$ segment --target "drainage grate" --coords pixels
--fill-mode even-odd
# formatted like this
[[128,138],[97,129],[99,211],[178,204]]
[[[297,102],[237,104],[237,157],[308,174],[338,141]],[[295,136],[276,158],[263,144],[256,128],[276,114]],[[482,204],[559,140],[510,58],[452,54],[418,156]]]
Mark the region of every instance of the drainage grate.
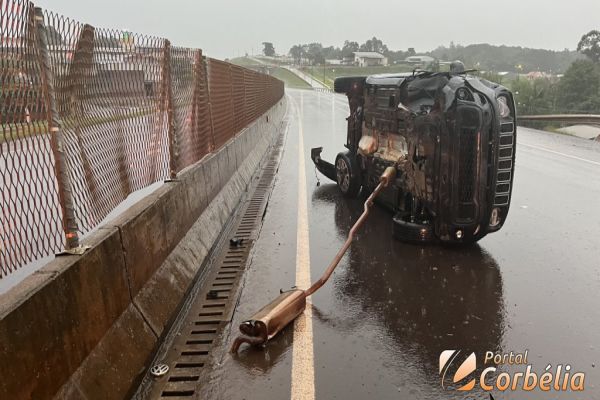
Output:
[[237,218],[232,224],[230,237],[238,240],[224,242],[215,252],[214,262],[208,266],[209,271],[207,276],[185,315],[180,316],[179,332],[172,332],[166,337],[174,337],[169,348],[160,352],[165,356],[160,360],[170,367],[169,372],[161,378],[149,380],[145,377],[146,388],[140,388],[138,394],[144,393],[143,398],[189,398],[195,395],[201,381],[201,374],[208,361],[214,342],[224,327],[232,318],[240,282],[240,278],[247,264],[251,248],[258,237],[281,157],[285,137],[284,133],[279,135],[275,144],[272,148],[266,163],[261,170],[260,178],[251,189],[252,196],[245,201]]

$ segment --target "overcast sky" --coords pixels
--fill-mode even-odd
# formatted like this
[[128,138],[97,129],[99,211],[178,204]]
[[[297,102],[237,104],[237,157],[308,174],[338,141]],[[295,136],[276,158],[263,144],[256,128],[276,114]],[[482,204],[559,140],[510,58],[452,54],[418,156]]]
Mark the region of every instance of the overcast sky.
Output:
[[476,0],[427,0],[423,1],[379,0],[343,0],[336,2],[321,0],[216,0],[212,1],[190,0],[159,1],[155,0],[103,0],[97,1],[75,0],[33,0],[36,4],[98,27],[125,28],[134,32],[145,33],[170,38],[171,44],[202,48],[205,54],[217,58],[231,57],[260,51],[263,40],[273,42],[277,53],[286,53],[293,44],[313,42],[321,42],[324,46],[331,45],[341,46],[346,39],[361,43],[373,36],[380,38],[393,50],[414,47],[418,52],[431,50],[439,45],[482,43],[501,44],[560,50],[565,48],[574,49],[582,35],[592,29],[600,29],[600,0]]

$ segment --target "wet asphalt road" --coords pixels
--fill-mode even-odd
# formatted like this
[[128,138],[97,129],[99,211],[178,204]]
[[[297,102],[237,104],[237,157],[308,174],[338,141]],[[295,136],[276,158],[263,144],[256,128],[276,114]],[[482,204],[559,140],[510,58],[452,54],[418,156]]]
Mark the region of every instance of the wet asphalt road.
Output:
[[[472,248],[458,249],[402,244],[391,237],[391,214],[377,207],[329,282],[312,297],[312,333],[309,343],[313,342],[314,398],[321,399],[489,399],[488,394],[478,390],[466,393],[442,389],[438,368],[439,354],[447,348],[477,353],[477,372],[482,370],[484,352],[528,352],[528,363],[541,375],[547,365],[568,364],[585,374],[585,392],[493,391],[494,399],[600,399],[600,143],[520,128],[513,196],[508,220],[500,232],[489,235]],[[240,300],[229,335],[237,334],[237,324],[296,282],[298,186],[298,155],[305,157],[311,278],[317,278],[335,254],[362,209],[361,201],[342,198],[336,186],[321,175],[319,187],[309,155],[310,147],[324,146],[323,158],[330,160],[344,147],[347,107],[345,98],[328,93],[287,90],[290,97],[289,127],[281,166],[250,267],[246,272]],[[294,326],[290,326],[263,350],[246,349],[233,359],[223,345],[215,354],[219,364],[212,372],[212,382],[202,388],[202,398],[227,399],[287,399],[312,383],[299,382],[293,371]],[[524,366],[499,366],[498,371],[521,372]],[[304,148],[299,149],[299,118],[303,120]],[[232,336],[222,338],[228,345]]]

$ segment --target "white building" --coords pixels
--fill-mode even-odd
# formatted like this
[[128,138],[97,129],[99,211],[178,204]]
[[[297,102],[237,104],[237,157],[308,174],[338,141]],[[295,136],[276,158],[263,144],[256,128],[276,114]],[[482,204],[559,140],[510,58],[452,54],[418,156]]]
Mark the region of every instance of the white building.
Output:
[[370,66],[388,66],[388,59],[383,55],[379,53],[375,52],[354,52],[354,63],[359,66],[363,67]]
[[422,65],[430,63],[436,60],[432,57],[425,55],[414,55],[416,56],[411,56],[406,58],[405,61],[406,62],[410,64],[420,64]]

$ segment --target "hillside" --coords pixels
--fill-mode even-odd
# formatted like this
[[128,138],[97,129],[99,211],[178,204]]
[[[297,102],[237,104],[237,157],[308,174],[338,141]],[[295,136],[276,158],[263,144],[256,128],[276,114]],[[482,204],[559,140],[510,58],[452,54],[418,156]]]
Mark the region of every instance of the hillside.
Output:
[[570,66],[572,62],[583,57],[580,53],[568,50],[558,51],[539,49],[535,49],[512,46],[496,46],[488,44],[475,44],[464,46],[452,44],[448,47],[441,46],[426,54],[442,60],[462,60],[467,66],[481,70],[496,71],[510,71],[519,72],[542,71],[558,74],[563,73]]

